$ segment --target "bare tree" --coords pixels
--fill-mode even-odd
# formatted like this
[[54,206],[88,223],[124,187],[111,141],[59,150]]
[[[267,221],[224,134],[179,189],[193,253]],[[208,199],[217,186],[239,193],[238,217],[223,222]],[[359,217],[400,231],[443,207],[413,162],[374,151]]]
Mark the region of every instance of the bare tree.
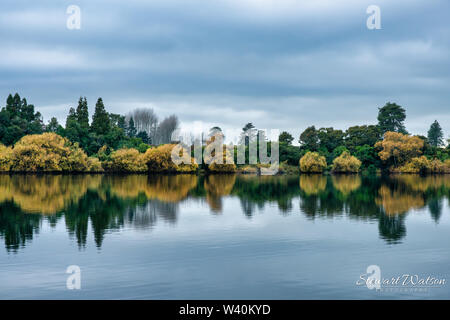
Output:
[[133,118],[137,133],[142,132],[142,131],[146,132],[149,137],[150,143],[153,144],[155,143],[158,125],[158,118],[153,109],[151,108],[140,108],[134,110],[127,115],[127,120],[132,117]]
[[179,121],[176,115],[171,115],[163,120],[159,125],[157,131],[155,142],[158,144],[170,143],[172,134],[178,127],[179,125]]

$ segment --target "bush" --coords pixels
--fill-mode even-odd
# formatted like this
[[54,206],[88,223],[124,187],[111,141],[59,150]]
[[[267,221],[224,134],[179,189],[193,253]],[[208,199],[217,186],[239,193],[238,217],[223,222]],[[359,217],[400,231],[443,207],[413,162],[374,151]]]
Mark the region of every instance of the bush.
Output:
[[443,173],[450,172],[450,161],[448,160],[444,163],[438,159],[430,160],[424,156],[414,158],[403,166],[398,169],[398,172],[407,173]]
[[229,151],[228,151],[224,145],[223,152],[223,156],[222,163],[218,163],[218,159],[214,159],[215,155],[214,144],[213,143],[206,145],[204,152],[205,156],[204,161],[208,165],[207,169],[212,172],[231,173],[236,172],[236,166],[233,157]]
[[11,162],[12,150],[10,147],[7,147],[2,144],[0,144],[0,172],[5,171],[9,171],[11,166]]
[[355,157],[350,155],[351,154],[347,151],[343,151],[341,155],[333,160],[333,162],[332,171],[338,173],[354,173],[359,172],[360,166],[361,168],[361,161],[359,160]]
[[87,156],[77,143],[73,144],[67,139],[60,136],[54,133],[45,133],[38,135],[30,135],[22,137],[15,145],[12,151],[11,164],[10,170],[22,172],[82,172],[88,169]]
[[450,159],[446,159],[448,160],[445,160],[444,165],[445,174],[446,173],[450,173]]
[[110,156],[110,160],[104,162],[103,167],[106,171],[117,172],[143,172],[147,171],[147,167],[145,162],[144,155],[140,153],[137,149],[131,148],[127,149],[120,149],[112,152]]
[[300,167],[300,171],[304,173],[321,173],[326,169],[327,165],[325,157],[319,155],[319,153],[315,152],[308,152],[300,159],[299,163]]
[[429,160],[424,156],[420,156],[422,157],[417,157],[413,158],[403,166],[398,169],[399,172],[406,173],[424,173],[428,172],[431,165]]
[[94,157],[89,157],[87,161],[87,171],[90,172],[103,172],[104,170],[101,162],[98,158]]
[[191,164],[184,164],[176,165],[172,160],[172,151],[174,147],[177,147],[177,145],[171,144],[167,144],[158,147],[149,149],[145,152],[144,157],[144,162],[146,163],[148,171],[153,172],[195,172],[198,168],[198,164],[196,163],[195,159],[191,157]]

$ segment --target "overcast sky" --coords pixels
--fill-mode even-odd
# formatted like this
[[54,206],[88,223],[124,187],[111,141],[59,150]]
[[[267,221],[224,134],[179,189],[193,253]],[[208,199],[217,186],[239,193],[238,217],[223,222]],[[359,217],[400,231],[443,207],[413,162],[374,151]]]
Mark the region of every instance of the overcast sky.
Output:
[[[406,127],[411,133],[425,134],[432,121],[439,119],[447,137],[450,133],[450,0],[369,0],[147,0],[52,0],[27,1],[15,0],[0,0],[0,105],[4,106],[8,94],[17,92],[40,110],[46,122],[55,115],[63,124],[70,106],[75,106],[80,95],[87,96],[91,114],[98,96],[102,96],[108,111],[123,114],[137,107],[152,107],[161,118],[174,112],[180,119],[184,128],[219,126],[223,128],[242,128],[247,121],[259,128],[287,130],[297,137],[308,125],[327,126],[344,129],[351,125],[376,123],[377,109],[389,101],[402,105],[407,111]],[[368,30],[366,8],[373,3],[381,8],[381,30]],[[78,5],[81,10],[81,30],[69,30],[66,26],[68,5]]]

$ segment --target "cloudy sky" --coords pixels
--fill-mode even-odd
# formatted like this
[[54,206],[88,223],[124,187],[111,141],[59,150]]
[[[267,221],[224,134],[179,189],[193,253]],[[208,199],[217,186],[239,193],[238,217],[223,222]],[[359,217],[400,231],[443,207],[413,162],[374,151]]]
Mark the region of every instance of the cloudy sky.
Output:
[[[351,125],[376,123],[377,109],[390,100],[407,108],[407,130],[424,135],[434,118],[439,120],[447,137],[450,133],[450,2],[446,0],[349,0],[345,1],[327,0],[55,0],[26,1],[18,0],[2,0],[0,4],[0,106],[4,106],[7,94],[18,92],[43,113],[45,122],[54,115],[63,123],[70,106],[75,106],[80,95],[87,96],[92,113],[97,97],[101,96],[109,112],[124,113],[138,107],[152,107],[161,118],[173,113],[177,114],[185,129],[218,125],[224,128],[241,128],[247,122],[252,122],[259,128],[287,130],[296,136],[309,125],[328,126],[344,129]],[[381,8],[381,30],[368,30],[366,8],[373,3]],[[81,30],[71,30],[66,27],[67,7],[76,4],[81,10]]]

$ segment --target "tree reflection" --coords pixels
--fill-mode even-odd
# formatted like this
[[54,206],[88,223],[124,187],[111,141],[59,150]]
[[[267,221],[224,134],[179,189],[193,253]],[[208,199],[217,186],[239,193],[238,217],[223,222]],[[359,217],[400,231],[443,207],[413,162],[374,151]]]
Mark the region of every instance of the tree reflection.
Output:
[[41,216],[37,215],[29,215],[25,213],[12,201],[6,200],[0,204],[0,236],[4,239],[6,250],[16,252],[21,246],[24,247],[26,243],[32,240],[34,234],[39,232],[41,220]]
[[212,211],[218,213],[222,212],[222,197],[230,194],[232,190],[236,180],[236,174],[221,174],[219,175],[209,175],[205,177],[204,182],[204,188],[206,192],[206,199]]
[[361,187],[361,176],[352,174],[350,175],[345,175],[339,174],[341,175],[332,176],[332,180],[334,188],[339,191],[345,196],[347,196],[351,193],[357,190]]
[[294,212],[293,199],[299,199],[300,212],[312,220],[344,216],[356,220],[378,221],[379,237],[390,243],[399,243],[406,235],[405,219],[409,211],[426,208],[434,222],[439,222],[443,210],[444,198],[450,199],[450,176],[436,176],[422,177],[415,175],[405,175],[386,177],[351,175],[327,176],[321,175],[273,176],[211,175],[198,177],[194,175],[133,175],[123,176],[111,175],[0,175],[0,234],[8,251],[15,252],[32,240],[44,221],[53,228],[61,221],[65,224],[69,236],[75,239],[80,248],[85,248],[89,233],[93,235],[96,245],[101,248],[106,233],[126,227],[143,230],[151,229],[160,221],[176,225],[180,205],[183,201],[199,199],[208,205],[213,213],[223,213],[223,197],[233,197],[239,199],[242,213],[251,220],[258,209],[263,209],[267,204],[276,206],[282,215]]

